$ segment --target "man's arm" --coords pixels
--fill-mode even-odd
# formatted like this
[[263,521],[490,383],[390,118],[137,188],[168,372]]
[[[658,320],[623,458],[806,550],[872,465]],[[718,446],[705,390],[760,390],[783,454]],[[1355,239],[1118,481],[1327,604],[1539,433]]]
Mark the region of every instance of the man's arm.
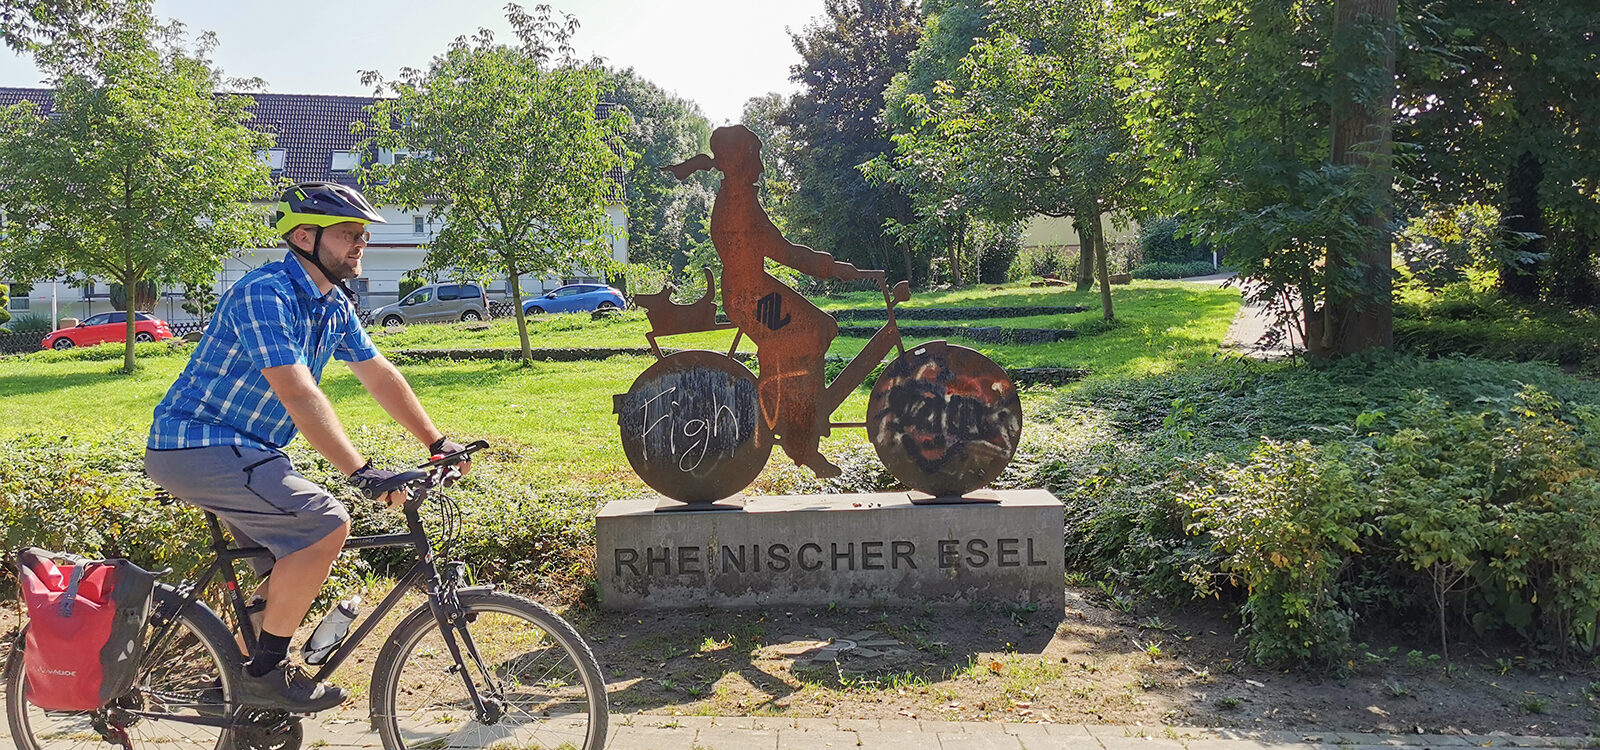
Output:
[[425,446],[430,446],[444,436],[433,424],[401,373],[380,353],[370,359],[348,362],[349,367],[364,387],[387,413]]
[[265,368],[261,371],[276,396],[284,405],[295,426],[311,445],[345,475],[351,475],[366,464],[366,460],[351,443],[326,396],[313,378],[308,368],[302,364],[290,364]]

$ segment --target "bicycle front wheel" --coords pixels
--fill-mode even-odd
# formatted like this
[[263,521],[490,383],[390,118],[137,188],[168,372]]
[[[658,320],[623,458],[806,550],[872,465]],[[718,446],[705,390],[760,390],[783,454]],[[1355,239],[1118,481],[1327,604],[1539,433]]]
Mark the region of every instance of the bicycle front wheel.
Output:
[[99,711],[45,711],[27,701],[27,684],[23,667],[24,640],[20,636],[5,668],[6,718],[18,750],[95,750],[121,744],[121,734],[125,734],[129,748],[162,748],[166,750],[229,750],[229,733],[222,728],[186,721],[220,716],[233,673],[224,665],[237,663],[240,657],[226,626],[205,606],[195,601],[177,615],[170,631],[165,627],[183,598],[169,587],[157,587],[154,613],[144,635],[149,640],[166,631],[167,635],[161,642],[148,645],[143,664],[132,690]]
[[[371,688],[372,717],[387,750],[465,748],[560,748],[600,750],[605,742],[608,713],[603,675],[591,651],[572,627],[552,611],[528,599],[499,592],[460,592],[462,625],[451,630],[466,666],[459,670],[431,609],[426,605],[412,612],[398,625],[380,653]],[[476,705],[466,687],[469,679],[480,701]]]

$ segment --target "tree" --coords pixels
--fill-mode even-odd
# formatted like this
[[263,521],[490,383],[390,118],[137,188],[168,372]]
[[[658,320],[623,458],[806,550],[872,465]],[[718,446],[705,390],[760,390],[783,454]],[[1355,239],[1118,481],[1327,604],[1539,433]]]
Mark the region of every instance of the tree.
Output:
[[956,78],[935,84],[931,94],[908,92],[904,101],[905,131],[897,134],[894,179],[914,188],[920,218],[937,226],[954,226],[975,212],[988,219],[1018,221],[1037,214],[1074,217],[1083,238],[1083,257],[1096,259],[1105,319],[1115,319],[1106,267],[1103,214],[1130,207],[1138,196],[1142,165],[1111,84],[1122,58],[1121,39],[1104,3],[1082,0],[1042,4],[1016,0],[998,0],[989,4],[988,31],[961,60]]
[[677,163],[707,148],[711,125],[695,103],[673,95],[629,69],[608,72],[610,91],[603,98],[626,108],[632,120],[627,141],[640,152],[628,173],[625,188],[625,202],[629,220],[628,229],[630,260],[682,268],[690,243],[707,238],[700,231],[703,217],[708,215],[715,195],[708,174],[699,174],[682,186],[660,168]]
[[924,3],[925,16],[920,41],[910,56],[907,69],[895,75],[885,93],[884,120],[892,130],[897,151],[877,157],[866,166],[866,175],[876,183],[897,185],[909,198],[915,218],[905,224],[892,217],[887,222],[888,231],[911,246],[912,255],[920,259],[946,252],[954,286],[964,285],[962,252],[969,243],[969,234],[976,229],[971,215],[984,198],[962,181],[962,153],[951,149],[929,148],[915,137],[931,122],[917,113],[927,111],[927,100],[940,94],[960,96],[970,90],[970,80],[960,63],[987,26],[986,6],[974,0],[955,0],[943,3]]
[[[6,222],[0,245],[0,273],[19,278],[99,278],[135,290],[144,281],[215,275],[222,260],[238,248],[264,245],[271,237],[261,208],[249,203],[270,196],[269,171],[254,152],[271,146],[269,137],[244,127],[249,97],[217,93],[225,83],[207,60],[215,38],[203,34],[191,48],[179,24],[157,25],[146,3],[128,7],[119,22],[98,34],[92,45],[66,44],[68,51],[89,55],[85,60],[65,54],[60,47],[40,48],[36,56],[54,88],[53,112],[47,119],[30,103],[20,103],[0,115],[0,170],[9,182],[0,199]],[[134,316],[127,317],[124,371],[134,370]]]
[[[1600,233],[1600,200],[1595,153],[1600,150],[1600,134],[1592,125],[1600,119],[1600,44],[1600,7],[1590,3],[1505,3],[1476,0],[1450,0],[1405,13],[1409,43],[1399,71],[1400,93],[1397,138],[1415,144],[1402,168],[1412,180],[1413,192],[1430,201],[1447,205],[1489,203],[1498,206],[1507,234],[1530,233],[1539,236],[1503,258],[1500,286],[1509,295],[1530,299],[1538,296],[1542,264],[1556,301],[1582,306],[1595,294],[1592,260],[1588,252],[1570,252],[1592,246]],[[1547,251],[1567,258],[1540,264]]]
[[[1383,344],[1393,334],[1383,329],[1392,302],[1387,292],[1386,253],[1379,264],[1376,248],[1387,248],[1386,230],[1378,226],[1391,190],[1381,128],[1362,117],[1381,119],[1381,103],[1394,96],[1394,69],[1385,70],[1393,24],[1377,16],[1336,11],[1328,0],[1141,0],[1119,8],[1119,21],[1129,29],[1130,55],[1125,75],[1118,82],[1132,129],[1150,161],[1155,191],[1150,201],[1156,211],[1177,216],[1187,231],[1226,251],[1230,260],[1251,283],[1247,290],[1252,299],[1269,304],[1298,332],[1312,354],[1331,356]],[[1340,135],[1339,160],[1335,161],[1335,125],[1362,123],[1363,135]]]
[[363,73],[365,81],[394,95],[373,105],[367,149],[407,150],[418,157],[367,169],[362,177],[379,202],[400,203],[412,211],[431,203],[430,218],[443,221],[443,228],[428,245],[428,268],[505,274],[514,300],[524,363],[532,360],[521,299],[520,276],[567,274],[579,269],[602,270],[612,263],[609,240],[616,234],[606,213],[607,198],[617,187],[606,174],[631,163],[620,147],[630,119],[625,113],[598,120],[596,110],[608,76],[598,61],[578,61],[569,42],[578,22],[570,15],[553,16],[548,6],[538,6],[532,14],[510,4],[506,13],[518,41],[515,46],[496,43],[489,29],[456,40],[424,70],[403,69],[396,80],[385,80],[376,71]]
[[904,278],[911,279],[917,270],[908,245],[884,230],[890,218],[902,224],[913,220],[911,206],[897,185],[874,185],[861,173],[861,166],[893,148],[881,119],[884,91],[893,76],[904,69],[919,36],[919,17],[911,0],[826,0],[826,16],[790,37],[803,62],[791,68],[791,80],[802,86],[778,119],[793,141],[794,190],[782,206],[788,230],[797,242],[807,243],[861,267],[888,268],[898,264]]

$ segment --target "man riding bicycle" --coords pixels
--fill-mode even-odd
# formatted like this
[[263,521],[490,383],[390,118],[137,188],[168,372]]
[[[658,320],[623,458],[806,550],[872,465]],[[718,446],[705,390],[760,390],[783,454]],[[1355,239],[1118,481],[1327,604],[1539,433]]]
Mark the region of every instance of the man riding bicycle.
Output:
[[[323,586],[350,530],[349,512],[332,494],[295,471],[282,449],[297,433],[368,495],[397,473],[375,468],[350,442],[318,382],[330,357],[344,361],[379,405],[434,455],[462,450],[434,426],[402,375],[376,348],[358,321],[347,281],[359,276],[370,224],[385,220],[356,189],[333,183],[307,182],[288,189],[277,204],[276,227],[289,249],[283,259],[249,272],[221,296],[213,320],[182,373],[155,410],[144,463],[149,477],[172,495],[216,514],[242,546],[266,547],[274,559],[257,567],[264,580],[256,595],[265,601],[258,642],[239,682],[240,702],[297,712],[320,711],[343,703],[345,690],[313,681],[287,659],[290,640]],[[381,497],[389,506],[403,500],[399,491]]]

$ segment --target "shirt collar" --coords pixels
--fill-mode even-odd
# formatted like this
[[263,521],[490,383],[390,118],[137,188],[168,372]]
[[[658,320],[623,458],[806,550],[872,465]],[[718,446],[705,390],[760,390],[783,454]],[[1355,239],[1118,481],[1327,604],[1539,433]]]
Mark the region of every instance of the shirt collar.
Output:
[[304,267],[299,261],[297,253],[291,249],[286,253],[284,262],[288,269],[288,274],[301,289],[308,294],[310,298],[316,300],[327,301],[330,295],[338,291],[337,286],[325,294],[318,287]]

